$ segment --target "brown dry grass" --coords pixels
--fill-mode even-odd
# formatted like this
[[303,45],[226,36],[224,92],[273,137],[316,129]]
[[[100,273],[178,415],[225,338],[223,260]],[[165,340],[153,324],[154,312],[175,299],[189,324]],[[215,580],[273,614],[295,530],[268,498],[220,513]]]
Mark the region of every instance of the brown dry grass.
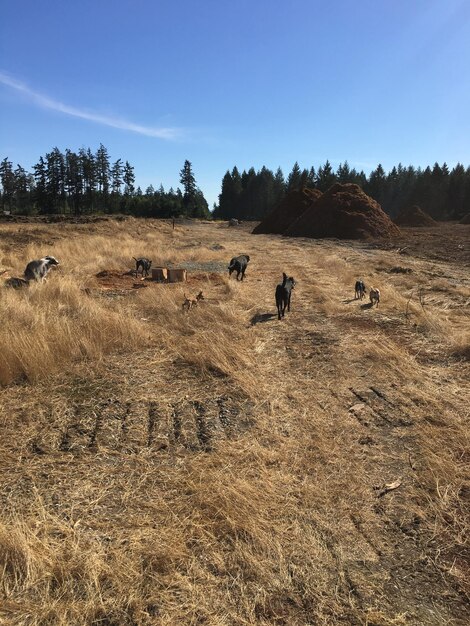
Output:
[[[468,461],[468,273],[460,266],[407,256],[411,275],[388,272],[403,261],[393,252],[349,244],[250,235],[247,230],[204,224],[176,228],[149,220],[87,225],[24,226],[19,234],[12,225],[2,227],[1,267],[18,276],[29,259],[52,252],[62,263],[46,283],[21,292],[0,288],[0,380],[0,502],[0,623],[22,626],[157,625],[462,624],[468,621]],[[158,263],[192,261],[197,268],[186,285],[152,285],[140,290],[104,289],[95,275],[103,269],[126,270],[137,254],[146,254]],[[273,291],[284,269],[298,280],[291,312],[281,323],[274,316]],[[243,251],[253,257],[243,285],[210,269]],[[382,290],[380,308],[368,309],[352,299],[354,280],[360,276]],[[184,291],[196,294],[202,287],[207,299],[188,316],[180,312]],[[400,479],[400,488],[381,496],[384,485]]]

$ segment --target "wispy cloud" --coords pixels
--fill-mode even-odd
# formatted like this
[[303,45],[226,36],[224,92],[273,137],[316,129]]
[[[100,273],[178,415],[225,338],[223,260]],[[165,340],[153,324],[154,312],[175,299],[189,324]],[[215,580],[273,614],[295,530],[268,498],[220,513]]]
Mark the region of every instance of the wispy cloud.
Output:
[[68,105],[37,92],[32,89],[27,85],[8,75],[0,71],[0,83],[21,93],[37,106],[100,124],[143,135],[160,139],[173,140],[181,137],[182,133],[181,129],[173,128],[163,128],[143,126],[126,120],[89,111],[84,110]]

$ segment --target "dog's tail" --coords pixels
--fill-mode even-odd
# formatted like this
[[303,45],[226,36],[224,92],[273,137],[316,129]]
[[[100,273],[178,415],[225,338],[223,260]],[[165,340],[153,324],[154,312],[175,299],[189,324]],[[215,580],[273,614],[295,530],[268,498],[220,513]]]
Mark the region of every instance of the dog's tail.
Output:
[[137,263],[138,261],[138,259],[134,257],[132,257]]
[[283,273],[283,279],[282,286],[285,286],[286,283],[288,278],[286,274],[287,273]]
[[231,270],[232,269],[235,267],[235,258],[231,259],[231,260],[227,269]]

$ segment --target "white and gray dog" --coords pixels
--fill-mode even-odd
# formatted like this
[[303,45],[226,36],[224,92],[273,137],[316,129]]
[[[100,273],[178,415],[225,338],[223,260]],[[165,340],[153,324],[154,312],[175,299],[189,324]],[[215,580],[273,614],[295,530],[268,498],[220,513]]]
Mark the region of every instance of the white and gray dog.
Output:
[[34,280],[43,282],[45,279],[52,266],[58,266],[59,262],[52,256],[48,256],[37,260],[33,260],[28,263],[25,269],[24,274],[26,281]]

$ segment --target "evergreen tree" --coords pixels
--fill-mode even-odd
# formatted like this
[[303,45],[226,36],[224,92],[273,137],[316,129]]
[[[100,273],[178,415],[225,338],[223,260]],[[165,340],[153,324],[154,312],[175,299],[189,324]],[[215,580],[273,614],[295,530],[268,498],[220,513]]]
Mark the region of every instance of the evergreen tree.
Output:
[[123,171],[122,160],[118,159],[113,165],[111,169],[111,185],[112,193],[119,194],[123,183]]
[[189,197],[193,196],[196,192],[196,183],[195,178],[192,171],[192,165],[189,160],[185,160],[184,165],[180,173],[180,181],[183,186],[185,196]]
[[135,181],[134,168],[130,165],[128,161],[126,161],[124,166],[123,175],[123,182],[125,186],[124,194],[128,195],[132,195],[135,189],[134,185]]
[[303,169],[300,174],[299,189],[302,189],[309,186],[309,178],[310,174],[308,169]]
[[65,163],[64,156],[56,146],[51,152],[46,154],[46,190],[49,206],[49,211],[53,213],[58,213],[65,210],[66,201],[65,186]]
[[447,194],[448,195],[447,200],[448,214],[454,219],[460,219],[465,215],[468,210],[468,205],[466,201],[466,197],[467,185],[465,168],[462,164],[458,163],[450,173],[449,178]]
[[449,174],[447,166],[445,162],[442,167],[436,162],[433,167],[431,174],[432,196],[430,200],[430,205],[429,209],[432,217],[443,219],[447,214],[447,188],[449,180]]
[[276,171],[275,176],[274,174],[273,193],[274,199],[273,203],[273,207],[279,203],[284,198],[286,191],[286,185],[283,173],[280,167]]
[[111,174],[110,167],[110,161],[107,149],[105,148],[103,144],[101,144],[97,151],[95,158],[96,178],[98,187],[98,191],[101,195],[101,202],[106,210],[108,206],[108,200],[110,185],[110,178]]
[[241,196],[242,192],[242,185],[240,173],[236,167],[234,167],[231,174],[228,170],[223,178],[221,194],[219,194],[219,205],[217,209],[214,213],[214,217],[221,219],[229,219],[233,217],[237,217],[240,209]]
[[6,158],[0,163],[0,180],[2,187],[2,210],[5,210],[5,206],[8,205],[8,210],[12,210],[12,203],[15,191],[15,178],[12,163]]
[[186,215],[195,216],[197,202],[196,201],[196,194],[197,188],[195,178],[192,171],[192,165],[189,160],[185,160],[184,165],[180,173],[180,181],[183,186],[184,191],[183,202]]
[[316,187],[316,175],[315,168],[313,167],[312,166],[308,172],[308,174],[306,183],[306,187],[313,189]]
[[300,189],[302,184],[301,175],[301,171],[298,162],[296,161],[287,179],[287,192]]
[[347,160],[344,164],[340,163],[337,170],[336,175],[337,181],[342,184],[344,184],[352,182],[351,178],[351,171]]
[[35,187],[33,195],[36,207],[40,213],[46,213],[48,207],[46,181],[46,163],[41,155],[37,164],[33,166],[34,173]]
[[376,169],[372,171],[370,175],[367,183],[365,189],[366,193],[374,199],[381,204],[383,205],[386,194],[386,189],[387,181],[385,173],[383,167],[380,163]]
[[66,192],[68,197],[68,202],[72,209],[75,215],[79,215],[81,211],[82,198],[83,192],[83,180],[80,159],[78,155],[67,148],[65,155],[65,168],[66,172],[65,177]]
[[197,187],[194,197],[193,201],[193,205],[192,216],[196,218],[203,219],[208,219],[211,215],[209,209],[208,204],[201,190]]
[[336,181],[336,176],[328,159],[323,167],[322,165],[318,170],[316,181],[316,186],[320,191],[324,192],[332,186]]
[[81,169],[83,180],[83,190],[85,198],[87,211],[92,212],[94,209],[94,203],[96,188],[96,177],[95,158],[89,147],[86,151],[82,147],[79,152],[80,167]]

